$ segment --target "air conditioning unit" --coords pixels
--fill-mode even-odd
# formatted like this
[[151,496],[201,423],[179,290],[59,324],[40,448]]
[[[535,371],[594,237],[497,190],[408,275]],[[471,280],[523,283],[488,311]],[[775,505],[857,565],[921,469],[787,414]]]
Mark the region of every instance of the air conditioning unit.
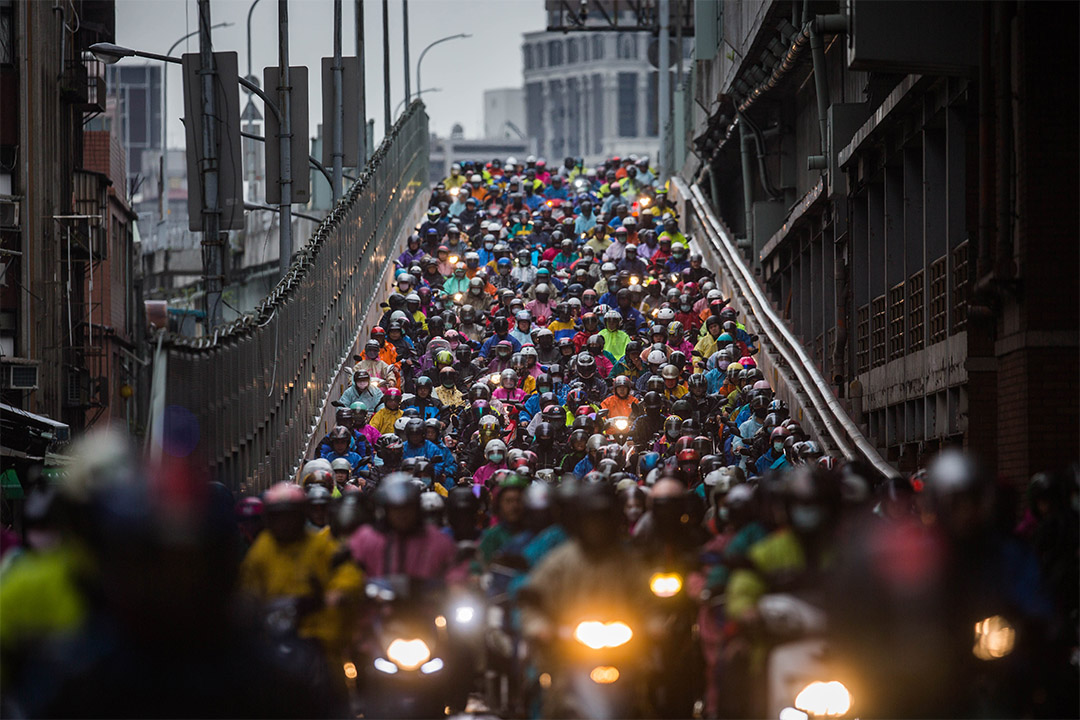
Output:
[[38,366],[34,364],[5,364],[0,367],[0,378],[5,389],[24,390],[36,390],[38,386]]
[[19,226],[19,217],[20,203],[18,198],[0,195],[0,228],[9,229],[17,229]]

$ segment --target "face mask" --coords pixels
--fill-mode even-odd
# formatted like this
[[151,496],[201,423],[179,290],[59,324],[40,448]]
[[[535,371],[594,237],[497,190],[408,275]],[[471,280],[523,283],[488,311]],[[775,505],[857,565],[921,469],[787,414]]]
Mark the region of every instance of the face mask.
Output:
[[635,523],[640,519],[643,514],[643,507],[636,505],[625,509],[624,513],[627,519],[631,523]]
[[719,519],[723,522],[728,522],[730,515],[729,509],[725,506],[721,506],[718,510],[718,515]]
[[779,453],[783,452],[784,446],[783,442],[773,442],[773,448],[774,452]]
[[494,464],[498,464],[502,462],[503,458],[503,454],[498,452],[492,453],[489,457],[489,461]]
[[813,506],[808,506],[798,505],[791,508],[790,513],[791,522],[797,529],[805,531],[811,531],[816,529],[821,525],[823,518],[823,514],[820,508]]

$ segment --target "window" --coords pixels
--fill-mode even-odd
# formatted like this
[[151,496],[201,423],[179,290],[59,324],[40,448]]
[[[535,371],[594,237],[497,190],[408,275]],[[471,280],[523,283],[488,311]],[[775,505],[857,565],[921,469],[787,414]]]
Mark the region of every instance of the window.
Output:
[[617,57],[620,59],[635,59],[638,57],[636,37],[632,34],[628,33],[620,33],[617,39]]
[[591,60],[602,60],[604,57],[604,38],[599,35],[591,37],[592,42],[591,55]]
[[543,43],[538,43],[535,47],[535,68],[543,68],[545,65],[545,47]]
[[0,2],[0,65],[13,64],[15,60],[15,42],[13,12],[13,7],[9,0],[6,2]]
[[524,68],[527,70],[531,70],[533,67],[533,56],[532,47],[528,45],[523,46],[524,62]]
[[558,66],[563,64],[563,49],[562,42],[557,40],[548,41],[549,66]]
[[567,63],[572,64],[577,63],[579,59],[579,48],[576,40],[570,40],[567,44]]
[[604,119],[604,94],[601,74],[592,74],[590,83],[592,104],[591,115],[593,126],[592,136],[593,142],[592,152],[598,154],[603,153]]
[[638,100],[637,89],[637,73],[618,73],[617,101],[618,105],[618,133],[620,137],[637,137]]
[[646,111],[646,136],[658,136],[658,72],[652,71],[648,76],[646,99],[647,104]]

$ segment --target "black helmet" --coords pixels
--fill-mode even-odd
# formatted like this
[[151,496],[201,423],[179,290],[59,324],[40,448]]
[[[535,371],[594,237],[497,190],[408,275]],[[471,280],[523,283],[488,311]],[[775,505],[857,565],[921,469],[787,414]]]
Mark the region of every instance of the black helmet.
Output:
[[419,508],[421,490],[421,485],[408,474],[400,472],[391,474],[381,481],[376,492],[376,500],[381,507],[403,507],[412,505]]
[[399,462],[403,454],[404,446],[400,437],[394,434],[386,434],[379,437],[376,443],[376,452],[383,461],[388,464],[393,464]]
[[405,433],[407,440],[415,436],[423,436],[424,430],[423,420],[419,418],[412,418],[405,424]]
[[596,371],[596,362],[593,356],[588,353],[579,353],[576,362],[577,373],[582,378],[588,379],[594,376]]

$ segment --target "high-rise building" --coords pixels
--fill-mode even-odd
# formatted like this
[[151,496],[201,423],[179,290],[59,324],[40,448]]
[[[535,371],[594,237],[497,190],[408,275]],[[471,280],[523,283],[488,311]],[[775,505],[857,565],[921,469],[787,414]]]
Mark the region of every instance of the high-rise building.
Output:
[[649,43],[653,41],[648,33],[627,31],[566,33],[540,31],[525,34],[523,45],[526,135],[538,139],[538,153],[557,164],[566,156],[584,157],[588,163],[616,154],[648,154],[655,160],[659,146],[658,119],[658,72],[648,61]]

